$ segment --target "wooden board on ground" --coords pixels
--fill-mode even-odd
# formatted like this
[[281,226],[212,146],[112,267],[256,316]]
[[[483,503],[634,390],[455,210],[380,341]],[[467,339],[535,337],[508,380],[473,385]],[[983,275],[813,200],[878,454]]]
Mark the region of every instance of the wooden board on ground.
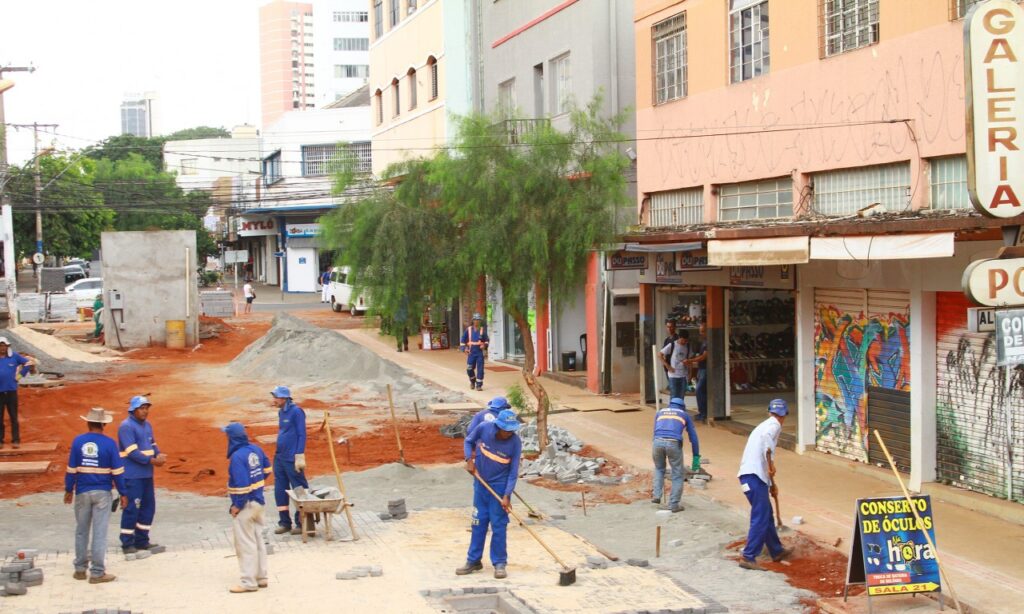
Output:
[[44,473],[49,469],[50,461],[28,461],[24,462],[0,462],[0,475],[29,474],[37,474]]
[[500,372],[507,372],[522,371],[519,368],[501,365],[496,365],[490,366],[485,366],[485,371]]
[[10,447],[6,447],[0,450],[0,456],[12,456],[24,454],[47,452],[54,452],[57,448],[57,442],[30,442],[26,443],[22,443],[19,449],[14,449]]
[[434,413],[446,413],[459,412],[478,411],[484,408],[484,404],[480,403],[466,402],[459,403],[436,403],[428,405],[428,409]]
[[558,404],[566,408],[581,412],[600,411],[625,412],[630,411],[637,411],[641,409],[638,405],[614,399],[597,396],[589,396],[585,397],[571,397],[560,400]]

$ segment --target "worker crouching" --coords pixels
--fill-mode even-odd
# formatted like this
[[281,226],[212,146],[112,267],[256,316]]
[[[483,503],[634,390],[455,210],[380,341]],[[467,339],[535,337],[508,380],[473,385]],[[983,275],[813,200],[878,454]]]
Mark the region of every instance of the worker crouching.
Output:
[[233,519],[233,533],[235,548],[241,574],[241,583],[228,589],[233,593],[253,592],[268,586],[267,555],[266,546],[263,538],[264,520],[264,498],[265,476],[271,472],[269,459],[259,446],[250,442],[243,426],[235,421],[222,428],[228,439],[229,477],[228,482],[228,492],[231,502],[230,513]]

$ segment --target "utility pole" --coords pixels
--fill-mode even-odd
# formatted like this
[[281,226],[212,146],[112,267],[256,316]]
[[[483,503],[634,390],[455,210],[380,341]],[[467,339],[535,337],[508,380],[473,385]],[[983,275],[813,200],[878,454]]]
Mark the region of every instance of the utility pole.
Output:
[[35,71],[35,66],[7,66],[0,66],[0,212],[2,212],[2,227],[0,233],[3,237],[3,259],[6,290],[9,307],[11,298],[16,293],[17,281],[17,266],[14,255],[13,224],[13,215],[10,205],[9,197],[6,193],[5,186],[9,179],[7,156],[7,127],[5,123],[3,92],[13,86],[13,83],[3,83],[3,73],[8,72],[26,72],[31,73]]
[[[57,124],[40,124],[35,121],[32,125],[34,136],[34,191],[35,213],[36,249],[37,254],[43,254],[43,245],[41,199],[42,188],[41,177],[41,167],[39,145],[39,127],[57,128]],[[36,266],[37,273],[36,278],[36,293],[42,293],[42,261],[34,266]]]

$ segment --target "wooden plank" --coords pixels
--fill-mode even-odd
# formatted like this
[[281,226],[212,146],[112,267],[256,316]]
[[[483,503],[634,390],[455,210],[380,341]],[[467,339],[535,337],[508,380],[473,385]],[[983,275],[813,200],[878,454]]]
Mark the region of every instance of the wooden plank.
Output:
[[56,450],[58,445],[57,442],[29,442],[22,443],[19,449],[14,449],[10,447],[6,447],[0,450],[0,456],[12,456],[26,454],[48,452],[52,452]]
[[24,462],[0,462],[0,475],[27,474],[39,474],[47,472],[50,465],[50,461],[28,461]]
[[459,403],[436,403],[428,405],[428,410],[435,412],[466,411],[478,411],[484,409],[484,404],[471,402],[463,402]]

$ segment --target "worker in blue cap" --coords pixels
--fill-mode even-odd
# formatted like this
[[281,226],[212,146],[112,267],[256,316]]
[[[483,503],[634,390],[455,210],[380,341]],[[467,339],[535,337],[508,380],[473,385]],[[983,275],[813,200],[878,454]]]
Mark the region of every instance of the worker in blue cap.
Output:
[[520,424],[514,411],[510,409],[503,409],[494,421],[482,423],[468,435],[464,443],[464,452],[467,472],[478,476],[485,482],[501,497],[500,501],[475,478],[474,483],[473,512],[470,544],[465,565],[455,570],[457,575],[466,575],[483,569],[482,561],[484,545],[489,525],[491,530],[490,558],[494,569],[494,577],[500,580],[507,577],[507,549],[506,532],[509,519],[510,498],[516,486],[522,448],[521,440],[517,434]]
[[303,409],[293,402],[289,388],[277,385],[271,392],[273,403],[278,409],[279,429],[273,463],[275,501],[279,515],[279,525],[275,530],[275,534],[289,533],[296,535],[301,534],[302,529],[298,510],[294,515],[294,528],[289,512],[289,499],[287,490],[300,486],[304,488],[309,487],[304,471],[306,464],[305,452],[306,442],[306,416]]
[[685,431],[692,447],[692,470],[697,471],[700,467],[700,453],[699,442],[693,420],[686,412],[684,400],[678,397],[671,399],[668,406],[659,410],[655,415],[652,453],[655,469],[653,484],[652,502],[659,505],[662,501],[667,460],[671,471],[671,490],[669,498],[668,509],[675,513],[686,509],[680,504],[684,482],[683,457],[683,432]]
[[155,514],[154,466],[162,466],[166,461],[166,455],[162,454],[156,444],[151,423],[147,420],[152,405],[146,396],[133,396],[128,407],[129,416],[119,425],[118,436],[120,455],[124,460],[127,506],[122,510],[120,539],[125,555],[154,548],[158,545],[151,543],[149,534]]
[[762,571],[766,570],[755,559],[766,545],[773,561],[779,562],[791,555],[793,550],[783,547],[776,529],[770,497],[778,494],[772,479],[776,472],[774,457],[777,444],[788,410],[786,400],[775,399],[769,402],[769,417],[755,428],[749,436],[744,450],[738,475],[742,490],[751,506],[751,515],[748,535],[739,566],[745,569]]
[[467,353],[467,374],[469,378],[471,390],[482,390],[484,375],[484,363],[489,342],[489,337],[482,323],[482,316],[478,313],[474,313],[472,317],[472,323],[463,333],[460,340],[460,351]]
[[233,519],[233,534],[236,553],[241,574],[241,583],[228,589],[232,593],[253,592],[268,586],[267,555],[263,534],[264,518],[264,494],[265,478],[271,471],[269,460],[261,448],[249,440],[243,425],[235,421],[222,428],[227,436],[229,465],[227,490],[231,503],[229,511]]
[[488,402],[486,408],[475,414],[468,426],[466,433],[468,435],[478,426],[482,423],[489,422],[496,420],[501,411],[507,409],[511,409],[511,406],[505,397],[498,396]]

